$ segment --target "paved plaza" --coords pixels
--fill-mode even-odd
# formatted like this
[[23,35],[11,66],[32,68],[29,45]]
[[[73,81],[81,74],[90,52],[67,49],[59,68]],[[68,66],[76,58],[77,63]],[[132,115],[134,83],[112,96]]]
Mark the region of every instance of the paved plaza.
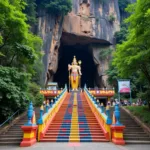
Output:
[[123,146],[117,145],[112,144],[114,143],[38,143],[30,147],[26,147],[10,146],[0,146],[0,150],[150,150],[150,144],[148,145],[144,145],[146,144],[142,145],[132,144]]

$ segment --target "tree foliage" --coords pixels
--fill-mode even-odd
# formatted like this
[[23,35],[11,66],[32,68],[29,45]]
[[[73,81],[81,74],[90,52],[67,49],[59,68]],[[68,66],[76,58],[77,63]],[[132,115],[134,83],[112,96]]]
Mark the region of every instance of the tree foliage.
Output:
[[37,0],[37,4],[39,5],[39,3],[42,7],[47,9],[48,13],[50,13],[56,15],[65,15],[72,10],[72,0]]
[[130,1],[128,0],[118,0],[119,7],[120,11],[124,12],[125,11],[125,7],[126,9],[127,7],[130,3]]
[[133,72],[134,71],[140,70],[141,72],[145,74],[145,76],[149,82],[150,83],[149,67],[150,57],[150,37],[149,39],[150,31],[150,12],[149,14],[150,8],[150,1],[146,0],[140,1],[142,0],[138,0],[136,6],[136,8],[134,3],[134,5],[130,5],[130,7],[128,7],[128,11],[130,11],[134,10],[134,13],[125,21],[130,23],[129,30],[129,34],[126,41],[121,44],[117,46],[117,50],[115,54],[114,64],[116,65],[118,69],[121,76],[131,75]]
[[30,83],[28,87],[29,87],[28,90],[28,94],[29,92],[28,96],[30,100],[31,99],[34,105],[37,106],[41,106],[43,102],[44,98],[44,96],[43,95],[39,93],[40,89],[40,87],[35,83]]
[[110,69],[106,70],[106,74],[108,75],[108,83],[114,87],[118,87],[117,86],[118,72],[116,67],[113,65],[112,64],[112,60],[109,64],[109,68]]
[[28,23],[26,14],[24,12],[27,5],[24,0],[7,0],[3,1],[0,1],[0,11],[1,9],[0,18],[0,104],[1,102],[0,109],[0,117],[2,122],[5,119],[19,108],[24,108],[26,105],[25,100],[34,100],[36,105],[35,97],[41,100],[39,95],[34,97],[34,99],[30,99],[33,94],[29,89],[31,82],[37,79],[38,74],[38,70],[35,69],[37,65],[41,64],[41,56],[42,56],[41,52],[42,40],[37,36],[31,33],[29,24]]
[[99,54],[99,58],[102,60],[109,59],[109,57],[112,53],[114,50],[113,48],[109,48],[105,49],[101,49]]
[[26,4],[26,6],[24,10],[24,12],[27,16],[28,23],[31,24],[35,24],[36,22],[36,13],[37,15],[36,9],[37,5],[36,4],[36,0],[25,0]]
[[4,57],[0,57],[0,65],[7,66],[17,67],[24,70],[26,67],[26,69],[30,69],[31,64],[33,64],[36,58],[40,55],[40,51],[39,50],[41,46],[41,42],[42,43],[40,38],[32,34],[29,30],[29,26],[26,22],[27,20],[26,16],[22,11],[22,7],[15,3],[17,0],[12,2],[16,4],[14,5],[12,5],[8,0],[4,1],[0,1],[0,8],[1,12],[0,17],[0,40],[1,38],[0,50]]
[[150,1],[148,0],[137,0],[137,3],[129,5],[127,9],[128,12],[132,14],[127,18],[125,22],[129,24],[128,31],[128,33],[126,41],[122,42],[121,44],[117,45],[117,50],[115,53],[113,63],[116,67],[121,77],[125,78],[129,77],[137,72],[140,73],[140,78],[141,76],[145,77],[141,79],[148,81],[147,82],[147,87],[149,87],[150,88],[150,42]]
[[0,109],[0,115],[1,121],[4,121],[5,118],[10,115],[17,110],[26,106],[26,100],[30,100],[28,98],[28,94],[27,92],[28,88],[28,84],[30,80],[30,75],[24,72],[19,72],[16,68],[4,67],[0,66],[0,104],[1,102]]
[[124,24],[124,22],[121,26],[120,31],[119,31],[115,33],[116,43],[119,44],[120,44],[124,41],[125,41],[128,33],[127,24]]

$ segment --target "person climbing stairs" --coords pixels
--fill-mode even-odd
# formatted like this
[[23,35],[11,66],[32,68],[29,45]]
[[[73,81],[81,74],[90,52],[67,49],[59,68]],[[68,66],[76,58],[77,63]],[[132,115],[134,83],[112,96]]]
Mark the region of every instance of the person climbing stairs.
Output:
[[83,94],[79,92],[71,92],[67,96],[58,112],[52,122],[49,126],[47,131],[43,138],[39,141],[44,142],[106,142],[109,140],[106,140],[105,136],[92,111],[89,106],[84,94]]

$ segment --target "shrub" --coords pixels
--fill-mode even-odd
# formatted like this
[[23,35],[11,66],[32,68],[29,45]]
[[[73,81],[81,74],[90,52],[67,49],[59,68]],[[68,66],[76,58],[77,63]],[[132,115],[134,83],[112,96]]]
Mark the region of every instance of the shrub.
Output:
[[23,109],[25,108],[27,104],[26,105],[27,100],[29,100],[28,94],[27,89],[28,91],[28,84],[30,80],[30,75],[26,73],[22,72],[19,72],[16,68],[4,67],[0,66],[0,115],[1,121],[3,121],[8,118],[8,116],[12,115],[12,113],[13,113],[19,109]]
[[72,10],[72,0],[42,0],[41,3],[42,6],[47,9],[48,13],[51,13],[55,15],[65,15]]
[[150,126],[150,112],[147,106],[127,106],[126,108],[130,110],[134,115],[138,117],[145,123],[149,124]]
[[44,100],[44,96],[42,94],[38,93],[37,94],[35,98],[35,106],[41,106],[42,105]]
[[113,23],[115,20],[115,16],[112,14],[111,13],[108,17],[108,21],[111,23]]
[[35,83],[30,83],[29,85],[29,89],[28,93],[31,93],[29,95],[30,99],[33,103],[34,106],[40,106],[42,103],[44,99],[44,96],[39,93],[40,91],[40,87]]
[[99,58],[102,60],[108,59],[108,58],[112,53],[114,50],[113,48],[109,48],[105,49],[101,49],[99,54]]

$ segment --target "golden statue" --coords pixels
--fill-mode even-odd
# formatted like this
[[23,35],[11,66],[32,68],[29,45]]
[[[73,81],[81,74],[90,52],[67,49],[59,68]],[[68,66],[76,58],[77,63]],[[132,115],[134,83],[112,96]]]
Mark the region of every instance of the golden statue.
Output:
[[[75,55],[73,59],[72,65],[69,64],[68,66],[69,74],[69,80],[71,84],[72,90],[77,90],[79,86],[80,80],[80,76],[82,75],[81,70],[81,66],[80,68],[81,62],[80,60],[77,64],[77,61]],[[70,71],[71,69],[71,73],[70,75]]]

